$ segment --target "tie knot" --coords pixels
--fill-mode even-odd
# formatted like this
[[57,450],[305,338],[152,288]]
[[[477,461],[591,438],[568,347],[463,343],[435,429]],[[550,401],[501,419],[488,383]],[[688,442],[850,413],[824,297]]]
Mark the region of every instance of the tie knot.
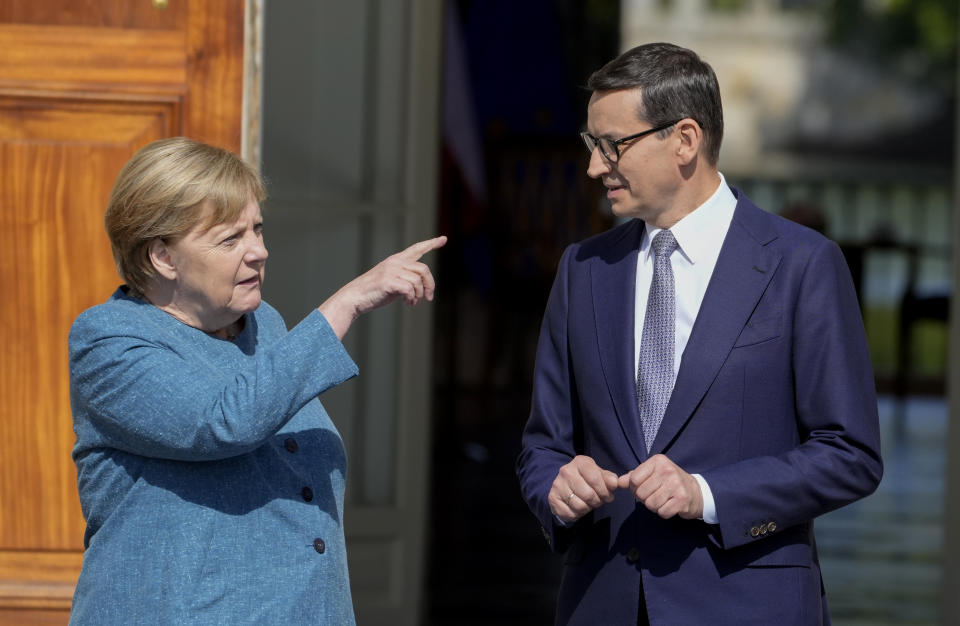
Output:
[[652,247],[655,255],[659,257],[662,256],[668,256],[678,247],[678,243],[670,230],[663,230],[655,236],[652,242]]

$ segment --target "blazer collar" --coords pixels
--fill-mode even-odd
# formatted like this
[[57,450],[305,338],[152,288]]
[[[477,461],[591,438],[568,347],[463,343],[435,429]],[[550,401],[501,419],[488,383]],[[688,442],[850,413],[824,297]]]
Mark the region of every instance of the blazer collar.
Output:
[[625,437],[639,462],[646,458],[647,453],[641,427],[637,401],[635,375],[633,371],[634,353],[634,309],[638,253],[645,224],[639,220],[632,220],[619,239],[614,241],[600,256],[594,258],[591,267],[591,283],[593,306],[601,365],[606,383]]

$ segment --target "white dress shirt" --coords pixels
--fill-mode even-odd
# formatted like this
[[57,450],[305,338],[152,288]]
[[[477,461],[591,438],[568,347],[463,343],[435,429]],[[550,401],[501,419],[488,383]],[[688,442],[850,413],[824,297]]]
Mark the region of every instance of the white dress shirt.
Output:
[[[737,200],[720,173],[720,182],[716,191],[701,205],[670,228],[679,245],[670,258],[674,276],[676,312],[675,327],[674,378],[679,370],[681,360],[732,219]],[[640,246],[636,276],[636,288],[634,342],[635,353],[634,374],[638,371],[640,347],[648,297],[654,268],[654,257],[651,247],[652,238],[662,230],[647,223],[645,233]],[[703,519],[708,523],[718,523],[712,492],[702,476],[694,474],[703,494]]]

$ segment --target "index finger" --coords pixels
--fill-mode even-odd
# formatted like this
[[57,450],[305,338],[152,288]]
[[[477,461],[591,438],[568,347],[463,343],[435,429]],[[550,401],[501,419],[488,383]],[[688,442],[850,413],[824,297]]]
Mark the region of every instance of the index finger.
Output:
[[401,252],[400,255],[411,260],[416,260],[432,250],[442,247],[447,241],[447,236],[439,236],[432,239],[421,241],[413,244]]

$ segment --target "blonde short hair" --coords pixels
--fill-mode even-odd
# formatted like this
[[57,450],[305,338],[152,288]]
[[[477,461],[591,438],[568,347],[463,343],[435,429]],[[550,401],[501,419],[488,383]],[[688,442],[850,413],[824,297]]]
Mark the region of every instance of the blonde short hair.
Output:
[[156,239],[176,239],[201,224],[207,228],[236,219],[251,200],[262,202],[266,197],[264,183],[255,169],[232,152],[183,137],[176,137],[152,142],[139,150],[122,169],[114,185],[105,214],[105,224],[119,274],[136,295],[142,295],[156,274],[148,254],[150,242]]

